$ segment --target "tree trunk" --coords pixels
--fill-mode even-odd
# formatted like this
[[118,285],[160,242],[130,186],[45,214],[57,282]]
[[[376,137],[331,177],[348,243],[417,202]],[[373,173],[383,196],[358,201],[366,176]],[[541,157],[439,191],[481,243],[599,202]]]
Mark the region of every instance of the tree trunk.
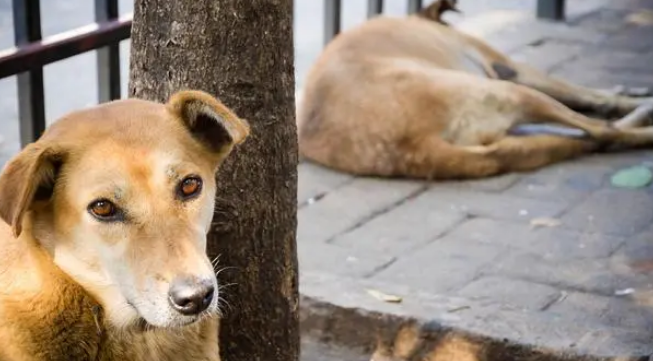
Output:
[[220,266],[232,268],[219,274],[219,282],[236,284],[223,290],[222,297],[228,300],[220,328],[221,355],[224,361],[296,361],[299,351],[298,308],[298,285],[296,243],[297,140],[295,127],[292,0],[136,0],[132,33],[130,96],[165,102],[170,94],[181,88],[203,90],[219,98],[238,115],[251,123],[251,136],[230,155],[218,174],[218,193],[216,199],[216,212],[209,238],[207,252],[211,258],[220,254]]

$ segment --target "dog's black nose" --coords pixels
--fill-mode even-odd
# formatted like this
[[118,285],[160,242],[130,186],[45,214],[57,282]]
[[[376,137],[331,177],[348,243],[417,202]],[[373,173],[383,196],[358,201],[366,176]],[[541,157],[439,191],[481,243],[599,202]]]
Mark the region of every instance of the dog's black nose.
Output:
[[196,315],[207,309],[214,297],[214,288],[213,283],[209,280],[202,280],[192,277],[181,277],[173,280],[169,290],[169,302],[173,309],[184,315]]

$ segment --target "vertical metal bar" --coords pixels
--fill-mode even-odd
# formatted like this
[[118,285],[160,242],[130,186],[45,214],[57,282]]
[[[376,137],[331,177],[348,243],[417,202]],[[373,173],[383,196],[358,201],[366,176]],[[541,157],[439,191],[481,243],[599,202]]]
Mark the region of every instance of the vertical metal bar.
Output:
[[415,13],[421,10],[422,8],[422,0],[409,0],[408,3],[408,13],[410,14]]
[[[121,98],[120,65],[120,51],[119,42],[97,50],[97,66],[98,88],[98,100],[101,103]],[[116,19],[119,17],[118,0],[95,0],[95,18],[96,22],[104,22]]]
[[368,18],[371,18],[383,12],[383,0],[368,0],[367,15]]
[[[19,108],[19,124],[21,144],[23,147],[39,138],[42,133],[45,129],[45,100],[43,78],[43,69],[39,68],[17,75],[17,84]],[[40,0],[12,0],[15,44],[19,46],[42,39],[41,27]]]
[[556,20],[560,20],[564,19],[565,14],[564,13],[565,4],[565,0],[537,0],[537,17],[543,19]]
[[324,37],[324,45],[328,44],[341,30],[341,0],[324,0],[325,12],[325,20]]

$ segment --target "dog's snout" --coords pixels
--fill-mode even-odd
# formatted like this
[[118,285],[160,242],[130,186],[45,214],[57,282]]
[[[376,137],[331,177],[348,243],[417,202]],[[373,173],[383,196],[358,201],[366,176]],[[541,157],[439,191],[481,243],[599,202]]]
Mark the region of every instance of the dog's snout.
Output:
[[210,280],[202,280],[192,277],[181,277],[173,280],[169,290],[169,302],[173,309],[184,315],[196,315],[207,309],[213,299],[215,290],[213,284]]

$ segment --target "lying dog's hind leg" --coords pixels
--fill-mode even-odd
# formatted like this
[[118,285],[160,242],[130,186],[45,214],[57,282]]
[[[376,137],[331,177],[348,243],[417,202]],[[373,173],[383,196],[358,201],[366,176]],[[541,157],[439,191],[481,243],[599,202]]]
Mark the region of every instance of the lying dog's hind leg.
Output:
[[491,65],[500,80],[506,80],[535,89],[544,93],[575,110],[593,112],[607,117],[615,115],[622,116],[632,111],[637,107],[647,102],[653,102],[651,98],[640,97],[636,98],[612,94],[570,83],[548,75],[528,65],[512,62],[508,64],[501,62],[496,62]]
[[[442,144],[440,140],[435,140],[426,141],[420,145],[419,151],[406,158],[406,163],[402,170],[406,175],[411,177],[441,180],[462,179],[478,179],[513,172],[532,171],[559,162],[576,158],[603,148],[603,143],[589,139],[575,139],[550,135],[534,135],[525,137],[506,136],[493,143],[483,146],[458,146],[450,144]],[[653,128],[638,128],[642,136],[625,139],[634,140],[630,145],[648,145],[653,144]],[[414,157],[421,153],[423,157]]]
[[496,158],[501,165],[504,172],[517,172],[534,170],[551,164],[570,159],[589,153],[596,150],[600,147],[600,143],[592,140],[573,139],[562,137],[546,135],[534,135],[536,136],[519,137],[506,136],[495,143],[490,145],[492,149],[488,156]]
[[610,140],[616,130],[610,126],[605,120],[590,118],[571,109],[546,94],[519,84],[504,83],[502,88],[496,87],[497,95],[502,93],[506,95],[504,101],[511,102],[510,108],[519,109],[519,114],[513,117],[511,128],[520,124],[537,123],[554,123],[571,127],[585,131],[591,137],[598,140],[606,141]]
[[527,64],[516,62],[481,40],[463,33],[459,33],[465,40],[477,53],[482,55],[483,62],[487,75],[491,78],[508,81],[534,89],[546,94],[572,109],[579,111],[589,111],[608,117],[613,115],[622,116],[631,112],[640,105],[653,102],[653,98],[631,97],[608,93],[574,84],[548,75],[541,71]]
[[[471,113],[460,116],[467,121],[458,125],[458,136],[449,138],[452,144],[487,145],[495,142],[507,135],[516,127],[526,124],[555,124],[582,130],[587,134],[587,139],[592,139],[605,145],[612,144],[622,144],[626,146],[636,146],[653,144],[649,128],[639,128],[645,115],[650,114],[649,105],[642,106],[641,113],[634,116],[628,116],[613,124],[601,119],[591,118],[573,110],[549,96],[534,89],[521,85],[508,82],[493,80],[485,80],[489,83],[477,82],[476,93],[470,93],[469,104],[465,104],[461,109],[473,109]],[[457,88],[451,87],[447,90],[452,94],[456,94]],[[471,121],[470,117],[476,120]],[[556,134],[562,136],[566,134]]]
[[426,139],[412,156],[406,158],[404,173],[411,177],[443,180],[448,179],[477,179],[512,172],[533,170],[547,165],[576,157],[596,150],[601,144],[591,140],[584,140],[545,135],[535,135],[537,136],[519,137],[506,136],[496,142],[485,146],[458,146],[447,143],[443,144],[440,139]]
[[603,120],[590,118],[574,111],[545,94],[523,86],[515,84],[512,91],[516,92],[518,101],[517,108],[522,110],[521,116],[513,121],[513,127],[521,124],[536,123],[555,123],[583,130],[587,133],[588,138],[604,146],[640,147],[653,145],[653,127],[641,127],[653,111],[653,107],[649,105],[643,105],[619,120],[610,125]]

